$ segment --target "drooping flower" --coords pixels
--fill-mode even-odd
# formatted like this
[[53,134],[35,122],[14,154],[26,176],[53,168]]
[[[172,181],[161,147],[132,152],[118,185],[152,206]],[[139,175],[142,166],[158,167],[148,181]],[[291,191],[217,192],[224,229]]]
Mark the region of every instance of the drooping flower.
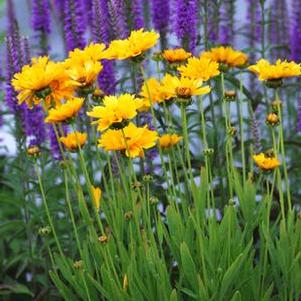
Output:
[[136,31],[132,31],[130,35],[127,39],[121,40],[115,40],[111,42],[108,48],[105,53],[107,59],[119,59],[121,60],[129,58],[133,58],[138,56],[142,54],[148,50],[156,44],[160,35],[152,31],[145,31],[142,29]]
[[67,101],[67,102],[61,105],[56,107],[49,110],[48,115],[45,119],[46,124],[47,123],[52,123],[67,122],[69,121],[77,115],[79,111],[82,107],[84,102],[84,98],[72,98],[68,100]]
[[144,150],[155,146],[158,136],[157,132],[148,129],[147,126],[142,127],[138,127],[132,123],[131,123],[122,130],[109,130],[104,133],[99,140],[98,145],[103,148],[107,151],[124,151],[127,156],[132,158],[137,157],[144,157]]
[[45,57],[32,58],[32,64],[23,66],[21,72],[15,74],[13,79],[12,84],[16,91],[19,93],[17,97],[19,101],[19,105],[25,101],[30,108],[34,104],[39,104],[43,99],[47,105],[50,105],[52,101],[59,104],[62,99],[68,98],[72,95],[74,88],[71,84],[63,64],[50,61],[48,57]]
[[248,56],[244,53],[240,51],[235,50],[231,47],[227,47],[221,46],[219,47],[212,48],[208,51],[206,51],[200,54],[200,57],[210,59],[220,64],[225,65],[228,67],[241,67],[245,65],[248,61]]
[[191,57],[191,53],[186,51],[182,48],[176,48],[174,49],[170,49],[164,50],[162,55],[164,59],[170,63],[177,63],[185,61],[190,57]]
[[116,96],[105,96],[103,100],[103,106],[95,106],[91,111],[87,113],[88,116],[99,119],[93,123],[98,124],[98,130],[103,131],[111,127],[116,129],[124,127],[130,119],[134,118],[137,114],[137,111],[141,105],[140,101],[132,95],[128,94],[123,94],[118,97]]
[[159,144],[162,149],[166,149],[172,147],[172,146],[177,144],[178,143],[182,140],[182,137],[177,135],[178,134],[165,134],[160,137],[159,138]]
[[253,155],[252,157],[256,164],[259,168],[265,171],[269,171],[274,169],[280,166],[281,165],[279,160],[274,156],[269,156],[264,153],[259,153],[261,154]]
[[93,204],[98,212],[98,209],[99,211],[101,198],[102,193],[101,189],[98,187],[91,186],[91,191],[93,198]]
[[161,82],[162,84],[161,92],[162,90],[168,98],[171,98],[175,97],[182,98],[191,98],[192,96],[196,96],[200,95],[207,94],[212,90],[209,86],[202,86],[203,83],[202,80],[191,79],[187,77],[180,77],[173,76],[169,74],[166,74],[162,80]]
[[61,141],[65,148],[71,151],[75,151],[84,146],[87,140],[87,134],[76,131],[70,133],[65,136],[60,138],[60,143]]
[[183,77],[188,77],[192,79],[199,79],[205,81],[220,74],[219,68],[219,64],[216,62],[204,57],[200,58],[192,57],[193,58],[188,58],[187,64],[183,66],[178,67],[178,70]]
[[260,59],[255,65],[251,65],[248,69],[258,75],[258,79],[261,81],[267,81],[280,80],[284,78],[299,76],[301,75],[301,64],[297,64],[293,61],[289,62],[278,59],[275,64],[270,64],[267,60],[263,59]]

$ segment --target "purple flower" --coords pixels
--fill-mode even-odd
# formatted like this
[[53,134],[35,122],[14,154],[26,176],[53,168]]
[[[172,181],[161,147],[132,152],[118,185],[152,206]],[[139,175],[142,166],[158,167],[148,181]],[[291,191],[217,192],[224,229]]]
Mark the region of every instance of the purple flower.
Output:
[[271,9],[269,18],[268,35],[269,42],[274,46],[280,47],[279,48],[271,50],[271,53],[274,58],[283,58],[281,59],[287,58],[289,53],[288,49],[289,43],[288,36],[289,38],[288,17],[288,10],[286,0],[273,0],[270,5]]
[[[51,153],[54,159],[59,161],[62,160],[62,155],[60,149],[59,143],[57,139],[55,131],[53,127],[53,125],[49,124],[48,126],[48,130],[50,142],[50,147]],[[64,132],[66,132],[65,130],[64,128]]]
[[103,60],[102,62],[103,68],[100,74],[99,73],[98,82],[100,87],[106,95],[114,94],[116,89],[116,82],[115,73],[114,62],[109,60]]
[[197,0],[176,0],[175,7],[176,11],[175,12],[175,18],[176,16],[175,25],[175,32],[178,39],[182,41],[183,47],[192,51],[195,49],[197,40],[197,23],[198,9]]
[[131,9],[133,20],[133,28],[135,29],[139,29],[144,27],[143,8],[143,0],[132,0],[131,3]]
[[154,26],[155,30],[159,31],[162,35],[162,33],[166,33],[168,28],[169,23],[170,13],[169,1],[163,0],[152,0],[151,3],[152,15],[152,19]]
[[301,17],[301,1],[299,0],[292,0],[291,5],[292,5],[291,26],[291,59],[295,61],[301,61],[301,20],[300,15]]
[[49,1],[47,0],[32,0],[32,23],[33,29],[36,31],[40,31],[49,34],[51,29],[50,24],[50,12]]
[[207,23],[208,21],[207,28],[207,34],[208,38],[210,41],[215,43],[218,42],[219,32],[220,13],[219,9],[219,5],[216,5],[215,2],[211,1],[207,1]]
[[234,42],[234,36],[235,30],[234,26],[235,20],[234,21],[235,9],[235,1],[224,1],[221,7],[220,22],[220,27],[219,42],[222,44],[233,44]]
[[83,7],[81,1],[69,0],[64,0],[64,32],[66,41],[66,45],[67,51],[73,50],[74,48],[78,48],[82,49],[85,45],[84,35],[85,31],[85,19]]
[[297,128],[298,132],[301,132],[301,96],[299,96],[298,109],[298,115]]
[[111,20],[111,24],[113,31],[115,39],[116,38],[122,39],[128,37],[129,33],[128,24],[127,25],[126,14],[127,14],[126,7],[124,0],[108,0],[108,9]]

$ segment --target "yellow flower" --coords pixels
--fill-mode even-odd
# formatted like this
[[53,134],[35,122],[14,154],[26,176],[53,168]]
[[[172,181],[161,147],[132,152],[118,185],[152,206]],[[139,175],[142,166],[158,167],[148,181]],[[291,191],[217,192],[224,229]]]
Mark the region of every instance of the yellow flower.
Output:
[[177,144],[182,138],[183,137],[176,135],[178,134],[163,134],[159,139],[159,144],[162,149],[168,148],[172,147],[172,146]]
[[119,96],[105,96],[103,100],[103,106],[95,106],[91,111],[87,113],[88,116],[99,119],[93,123],[98,125],[98,130],[103,131],[111,126],[117,128],[121,128],[125,125],[123,124],[137,115],[137,110],[140,108],[141,104],[140,100],[136,99],[133,95],[127,94],[123,94]]
[[205,81],[220,74],[219,67],[218,63],[206,58],[201,58],[191,57],[193,58],[189,58],[186,65],[178,67],[178,70],[182,76]]
[[94,187],[92,184],[91,188],[91,192],[93,197],[93,203],[96,209],[99,210],[100,206],[101,197],[102,193],[101,189],[98,187]]
[[[148,149],[154,146],[158,137],[157,131],[148,130],[147,126],[142,127],[138,127],[132,123],[131,123],[122,130],[109,130],[104,133],[99,140],[99,146],[104,148],[107,151],[125,151],[126,156],[133,158],[138,156],[143,157],[144,155],[144,149]],[[122,132],[122,131],[124,132],[124,137]]]
[[175,49],[170,49],[164,50],[162,55],[164,59],[168,61],[170,63],[177,63],[182,62],[189,58],[191,55],[191,53],[190,52],[186,52],[183,48],[177,48]]
[[75,58],[69,58],[65,60],[66,71],[70,78],[71,83],[75,86],[80,87],[84,87],[89,86],[93,84],[97,78],[98,74],[99,74],[103,67],[100,62],[89,59],[83,61],[79,59]]
[[91,43],[82,50],[82,49],[77,48],[72,51],[69,52],[69,59],[75,62],[77,61],[78,62],[83,63],[88,60],[97,61],[101,60],[101,59],[105,58],[104,52],[105,48],[105,44],[101,43]]
[[111,42],[108,48],[104,53],[105,57],[108,59],[117,59],[121,60],[129,58],[133,58],[138,56],[146,51],[152,47],[156,44],[160,35],[152,31],[145,31],[141,28],[140,30],[132,31],[130,35],[127,39],[119,40],[115,40]]
[[83,147],[86,142],[87,138],[87,134],[76,131],[68,134],[67,136],[63,137],[60,138],[60,143],[61,141],[67,150],[74,151],[76,150],[80,147],[78,146]]
[[301,65],[294,62],[281,61],[280,59],[277,60],[275,64],[270,64],[268,61],[264,59],[260,59],[255,65],[251,65],[248,69],[258,75],[259,80],[263,81],[267,81],[280,80],[284,78],[297,76],[301,75]]
[[31,108],[34,104],[38,105],[43,99],[48,107],[53,102],[58,105],[63,99],[70,98],[74,92],[74,88],[65,70],[64,63],[50,61],[48,57],[44,55],[44,57],[33,58],[31,65],[25,65],[20,72],[15,74],[12,80],[12,84],[14,88],[18,93],[17,97],[20,104],[24,102]]
[[235,50],[231,47],[227,47],[221,46],[220,47],[216,47],[211,49],[208,51],[201,53],[200,57],[203,58],[207,58],[220,64],[223,64],[228,66],[229,67],[241,67],[245,65],[248,61],[248,56],[242,52],[240,51]]
[[45,118],[45,122],[48,123],[56,123],[68,121],[74,117],[75,117],[81,108],[84,102],[84,98],[71,98],[65,103],[49,110],[48,117]]
[[267,156],[267,155],[263,153],[259,153],[261,154],[253,155],[253,159],[258,167],[265,171],[268,171],[276,168],[280,166],[280,161],[276,158],[278,157],[271,156]]
[[179,78],[175,76],[169,75],[171,74],[166,74],[162,80],[162,86],[161,90],[166,96],[165,100],[166,99],[174,97],[185,98],[189,98],[195,95],[201,95],[209,93],[212,89],[208,86],[202,86],[202,80],[191,79],[187,77],[183,77]]

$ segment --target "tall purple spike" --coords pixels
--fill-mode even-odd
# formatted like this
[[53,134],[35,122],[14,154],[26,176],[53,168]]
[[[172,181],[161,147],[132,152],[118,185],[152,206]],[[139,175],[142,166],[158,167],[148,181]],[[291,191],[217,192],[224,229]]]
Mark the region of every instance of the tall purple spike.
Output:
[[289,45],[289,30],[288,23],[289,25],[288,18],[288,9],[286,0],[273,0],[270,5],[271,9],[270,11],[268,31],[268,37],[269,41],[272,46],[276,46],[279,48],[271,50],[271,54],[274,59],[279,58],[284,59],[288,57],[289,51],[288,49]]
[[234,29],[235,22],[235,18],[234,20],[235,14],[235,1],[231,0],[227,0],[225,1],[224,1],[221,7],[221,13],[220,20],[221,24],[220,29],[220,35],[219,33],[220,38],[219,42],[222,44],[232,44],[233,46],[234,40],[235,27]]
[[[92,32],[93,40],[97,42],[102,42],[108,45],[110,41],[110,27],[109,18],[106,1],[102,0],[93,0],[92,11],[92,17],[93,21],[92,28]],[[112,61],[104,60],[102,61],[103,69],[98,78],[99,85],[102,90],[107,94],[114,94],[115,92],[116,81],[115,77],[114,62]]]
[[220,13],[220,5],[218,5],[213,1],[209,1],[207,0],[206,3],[207,4],[207,8],[203,7],[208,10],[207,11],[207,34],[208,40],[214,43],[214,44],[218,42],[219,34]]
[[83,7],[81,1],[71,0],[64,0],[64,30],[66,42],[66,47],[67,51],[73,50],[74,48],[78,48],[82,49],[85,45],[84,32],[85,34],[85,19]]
[[175,28],[175,32],[178,39],[182,41],[183,47],[191,51],[195,50],[197,39],[197,29],[198,13],[198,9],[197,0],[175,0]]
[[131,3],[131,9],[133,20],[133,28],[136,29],[144,28],[144,24],[143,9],[143,0],[132,0]]
[[291,36],[290,40],[291,48],[291,59],[295,61],[300,62],[301,60],[301,17],[300,19],[301,13],[301,1],[297,0],[292,0],[291,3],[291,8],[292,6],[291,13],[292,11],[291,20]]
[[298,132],[301,132],[301,96],[299,96],[298,107],[298,115],[297,128]]
[[126,6],[124,0],[108,0],[107,2],[109,14],[111,19],[111,24],[113,29],[114,35],[114,37],[118,39],[122,39],[128,37],[129,33],[128,25],[126,19]]

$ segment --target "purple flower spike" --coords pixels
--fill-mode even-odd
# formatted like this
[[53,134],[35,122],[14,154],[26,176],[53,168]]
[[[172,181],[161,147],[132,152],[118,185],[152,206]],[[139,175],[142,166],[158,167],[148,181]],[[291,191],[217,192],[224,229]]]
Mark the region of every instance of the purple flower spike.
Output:
[[113,28],[114,36],[116,38],[122,39],[128,37],[129,33],[128,25],[126,19],[126,6],[124,0],[108,0],[108,10],[110,15],[112,28]]
[[85,19],[83,7],[81,1],[69,0],[65,0],[64,7],[64,29],[65,35],[67,52],[74,49],[77,48],[83,49],[85,45],[84,35],[85,29]]
[[50,32],[50,10],[49,1],[47,0],[32,0],[32,23],[33,29],[36,31],[40,31],[49,34]]
[[143,8],[143,0],[132,0],[131,3],[131,8],[133,19],[133,28],[136,29],[144,28]]
[[175,11],[176,16],[175,25],[175,30],[177,38],[182,41],[183,47],[193,52],[196,46],[197,38],[197,23],[198,9],[197,0],[176,0]]
[[221,9],[221,14],[220,19],[221,23],[220,30],[220,43],[223,44],[233,44],[234,42],[234,36],[235,30],[234,26],[235,22],[234,18],[235,10],[235,1],[225,1],[222,6]]
[[291,8],[292,13],[291,20],[292,20],[291,25],[291,42],[290,40],[291,46],[291,59],[295,61],[300,62],[301,60],[301,20],[300,15],[301,17],[301,1],[297,0],[292,0],[292,10]]

